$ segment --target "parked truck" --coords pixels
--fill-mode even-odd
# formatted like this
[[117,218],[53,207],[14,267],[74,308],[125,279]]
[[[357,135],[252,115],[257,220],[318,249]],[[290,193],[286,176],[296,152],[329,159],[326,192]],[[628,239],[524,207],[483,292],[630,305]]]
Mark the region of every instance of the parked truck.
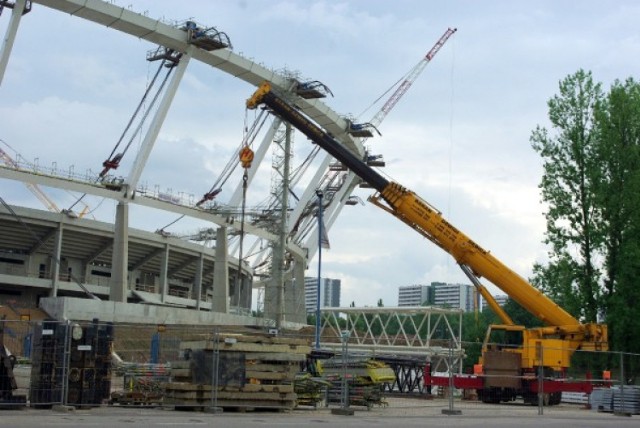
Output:
[[[572,356],[576,350],[604,351],[608,349],[606,324],[582,323],[445,219],[439,211],[412,191],[395,182],[391,182],[303,114],[268,82],[264,82],[246,102],[246,107],[252,110],[263,104],[274,114],[288,122],[357,175],[377,192],[368,200],[401,220],[451,255],[500,317],[502,324],[489,327],[475,375],[457,375],[454,379],[454,387],[475,389],[480,399],[485,402],[509,401],[521,397],[527,402],[537,402],[540,387],[543,391],[546,404],[559,404],[562,391],[590,391],[591,385],[583,382],[570,382],[564,376],[570,365]],[[480,283],[480,278],[485,278],[544,323],[544,327],[528,328],[515,324]],[[449,378],[433,376],[426,369],[424,381],[431,385],[449,386]],[[502,333],[503,340],[498,344],[491,339],[496,332]]]

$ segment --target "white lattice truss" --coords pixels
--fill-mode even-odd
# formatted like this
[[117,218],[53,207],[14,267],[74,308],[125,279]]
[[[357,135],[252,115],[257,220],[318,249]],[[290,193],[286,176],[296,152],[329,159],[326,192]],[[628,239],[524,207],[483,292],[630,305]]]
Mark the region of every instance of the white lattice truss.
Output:
[[[394,307],[336,308],[324,307],[321,311],[321,347],[337,351],[341,349],[340,338],[345,336],[344,331],[348,332],[349,349],[373,355],[417,355],[430,358],[435,361],[444,361],[450,357],[454,358],[449,363],[455,367],[464,354],[461,344],[463,310],[431,307]],[[453,327],[451,321],[457,317],[457,329]],[[398,330],[394,333],[390,333],[391,328]]]

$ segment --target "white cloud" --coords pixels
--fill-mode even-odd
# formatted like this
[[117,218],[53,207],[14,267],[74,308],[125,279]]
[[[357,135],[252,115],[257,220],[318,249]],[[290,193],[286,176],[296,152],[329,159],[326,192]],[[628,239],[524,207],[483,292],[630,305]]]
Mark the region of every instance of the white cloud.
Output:
[[[189,17],[228,33],[235,49],[276,70],[285,67],[327,84],[336,95],[324,101],[340,114],[360,114],[422,58],[448,26],[459,28],[381,125],[382,136],[368,141],[373,153],[383,154],[388,166],[382,171],[423,197],[467,234],[525,277],[530,274],[533,262],[546,257],[543,241],[544,220],[537,187],[541,172],[540,160],[530,146],[529,135],[537,124],[547,125],[546,101],[557,92],[558,81],[580,68],[588,69],[607,87],[615,78],[624,79],[637,73],[639,5],[632,1],[563,3],[549,0],[534,3],[454,1],[437,4],[417,0],[352,2],[286,0],[269,2],[241,1],[228,2],[137,0],[125,4],[152,17],[179,20]],[[99,169],[120,135],[158,64],[145,61],[152,44],[35,4],[32,12],[24,17],[0,92],[0,136],[29,161],[82,171]],[[187,70],[142,179],[150,185],[199,195],[208,190],[239,146],[246,125],[244,101],[254,89],[238,79],[193,61]],[[397,286],[436,281],[466,281],[451,257],[393,217],[370,205],[345,208],[330,232],[331,249],[323,254],[323,275],[343,279],[343,303],[374,305],[380,297],[388,307],[397,303]],[[271,185],[271,152],[249,192],[252,204],[265,199]],[[2,182],[2,194],[10,203],[39,205],[19,184]],[[301,162],[312,146],[304,137],[296,137],[294,162]],[[112,203],[91,200],[110,222],[114,213]],[[236,172],[220,197],[229,198],[240,177]],[[118,172],[126,176],[139,140]],[[362,120],[369,120],[382,105],[378,103],[363,114]],[[172,216],[154,212],[156,226]],[[0,33],[5,31],[9,14],[0,17]],[[68,194],[52,192],[66,204],[71,198]],[[314,275],[317,260],[311,260],[308,275]],[[365,199],[369,192],[357,189],[356,194]],[[134,209],[140,217],[149,213]]]

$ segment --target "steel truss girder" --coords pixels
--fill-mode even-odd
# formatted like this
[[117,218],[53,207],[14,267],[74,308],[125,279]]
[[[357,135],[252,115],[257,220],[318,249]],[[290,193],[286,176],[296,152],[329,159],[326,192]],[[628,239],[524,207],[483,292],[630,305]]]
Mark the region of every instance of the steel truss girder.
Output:
[[[343,329],[350,333],[349,345],[350,349],[367,350],[376,353],[389,353],[409,355],[447,356],[450,348],[454,350],[454,355],[458,357],[463,354],[461,339],[462,310],[431,307],[398,307],[332,308],[326,307],[321,309],[321,337],[336,337],[336,343],[322,343],[323,347],[341,346],[340,339]],[[448,317],[457,317],[459,328],[455,332]],[[390,331],[391,326],[397,330],[395,334]],[[437,334],[443,337],[436,338]]]

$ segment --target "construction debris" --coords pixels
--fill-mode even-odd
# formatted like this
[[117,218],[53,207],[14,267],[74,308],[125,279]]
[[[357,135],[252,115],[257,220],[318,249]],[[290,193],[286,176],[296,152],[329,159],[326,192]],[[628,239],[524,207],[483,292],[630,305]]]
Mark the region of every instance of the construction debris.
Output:
[[171,366],[166,364],[119,363],[115,371],[123,375],[123,390],[111,392],[111,397],[110,404],[117,404],[123,406],[131,405],[138,406],[153,406],[162,404],[164,396],[164,384],[170,381],[170,374]]
[[294,390],[297,395],[297,406],[312,406],[315,408],[320,407],[323,402],[326,402],[328,388],[332,387],[332,382],[320,377],[313,376],[309,373],[300,373],[295,377]]
[[375,406],[387,406],[383,390],[384,383],[395,381],[395,373],[388,365],[382,362],[367,358],[332,358],[321,364],[321,370],[325,379],[331,383],[327,396],[327,403],[342,403],[342,380],[346,373],[349,402],[349,406],[363,406],[369,409]]

